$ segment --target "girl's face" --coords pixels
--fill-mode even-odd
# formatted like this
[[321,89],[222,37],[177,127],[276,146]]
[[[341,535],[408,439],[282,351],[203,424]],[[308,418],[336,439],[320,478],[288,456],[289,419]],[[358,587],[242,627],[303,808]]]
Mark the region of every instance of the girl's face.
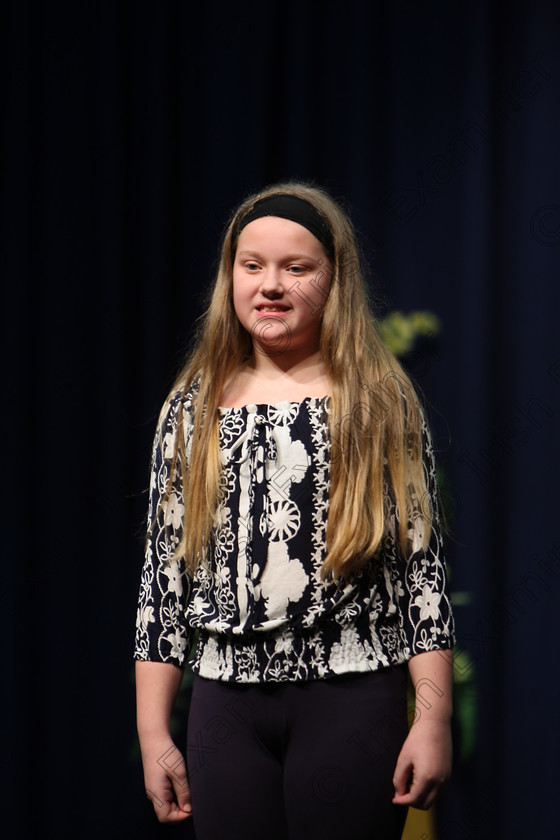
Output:
[[331,273],[329,260],[323,246],[308,229],[290,220],[268,215],[250,222],[239,235],[233,267],[233,305],[240,323],[251,335],[257,350],[268,356],[297,351],[301,355],[310,355],[318,350],[322,314],[329,290]]

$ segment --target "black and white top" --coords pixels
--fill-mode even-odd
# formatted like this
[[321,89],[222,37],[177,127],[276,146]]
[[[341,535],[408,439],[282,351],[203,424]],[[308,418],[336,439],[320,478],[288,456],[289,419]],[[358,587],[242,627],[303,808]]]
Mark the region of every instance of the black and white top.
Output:
[[406,661],[415,653],[451,647],[454,641],[453,619],[448,595],[435,488],[435,464],[427,425],[423,430],[425,472],[434,514],[431,542],[426,550],[420,548],[419,523],[412,527],[412,554],[406,563],[396,546],[396,509],[389,499],[389,524],[381,552],[347,582],[322,581],[321,570],[326,553],[326,529],[329,499],[329,472],[328,397],[219,409],[220,448],[223,466],[222,485],[215,536],[207,564],[200,564],[192,579],[177,561],[169,562],[181,537],[185,512],[181,482],[178,477],[164,511],[159,504],[166,488],[181,402],[188,461],[191,443],[193,388],[185,395],[176,393],[160,423],[154,441],[150,488],[149,520],[157,519],[147,546],[139,595],[135,658],[185,665],[190,652],[190,667],[202,677],[234,682],[306,681],[352,672],[366,672]]

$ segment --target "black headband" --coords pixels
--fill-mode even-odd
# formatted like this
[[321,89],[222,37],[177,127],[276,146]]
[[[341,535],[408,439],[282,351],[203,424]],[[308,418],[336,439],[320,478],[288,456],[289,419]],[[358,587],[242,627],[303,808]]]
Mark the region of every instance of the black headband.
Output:
[[292,194],[278,193],[259,199],[238,223],[232,245],[236,247],[237,239],[245,226],[256,219],[267,216],[275,216],[293,221],[309,230],[321,243],[331,258],[334,256],[334,245],[332,233],[325,218],[320,214],[310,202]]

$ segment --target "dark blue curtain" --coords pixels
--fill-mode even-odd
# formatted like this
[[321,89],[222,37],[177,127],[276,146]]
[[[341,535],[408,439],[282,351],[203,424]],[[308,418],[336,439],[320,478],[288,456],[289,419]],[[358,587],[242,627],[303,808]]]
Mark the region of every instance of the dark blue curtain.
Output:
[[556,2],[300,2],[152,2],[10,2],[0,10],[2,351],[4,396],[3,547],[1,568],[3,819],[11,837],[101,836],[190,834],[156,824],[145,796],[136,748],[131,660],[149,453],[157,412],[186,346],[214,270],[220,233],[230,211],[249,191],[281,178],[313,179],[345,202],[361,234],[379,312],[429,310],[437,315],[442,329],[406,360],[430,408],[450,518],[449,557],[459,636],[456,690],[474,690],[475,743],[458,718],[455,774],[436,810],[441,840],[553,836],[556,826],[555,780],[559,745],[555,637],[560,555],[558,516],[560,349],[558,338],[560,243],[560,5]]

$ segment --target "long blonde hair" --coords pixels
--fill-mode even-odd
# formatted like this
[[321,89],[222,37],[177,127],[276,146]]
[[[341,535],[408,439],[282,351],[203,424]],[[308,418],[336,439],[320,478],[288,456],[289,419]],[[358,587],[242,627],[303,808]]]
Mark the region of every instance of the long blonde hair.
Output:
[[178,419],[175,449],[171,465],[167,492],[162,504],[166,505],[175,476],[180,472],[187,514],[182,539],[175,556],[182,557],[191,575],[211,544],[220,492],[220,465],[218,409],[225,384],[251,352],[251,337],[239,323],[232,305],[232,274],[238,223],[259,199],[275,193],[292,194],[310,202],[326,220],[333,236],[332,277],[322,316],[320,350],[332,388],[328,418],[331,447],[330,486],[326,557],[322,571],[324,577],[344,578],[360,569],[380,548],[388,527],[386,484],[399,512],[396,538],[405,556],[410,551],[410,523],[422,516],[421,544],[428,545],[432,517],[424,502],[427,496],[422,459],[421,433],[423,418],[418,396],[405,370],[380,339],[371,311],[353,226],[341,207],[323,189],[297,181],[272,185],[246,199],[233,214],[223,236],[219,265],[208,308],[201,319],[193,349],[171,389],[170,396],[182,388],[185,393],[196,379],[199,383],[194,402],[192,441],[188,463],[181,415]]

